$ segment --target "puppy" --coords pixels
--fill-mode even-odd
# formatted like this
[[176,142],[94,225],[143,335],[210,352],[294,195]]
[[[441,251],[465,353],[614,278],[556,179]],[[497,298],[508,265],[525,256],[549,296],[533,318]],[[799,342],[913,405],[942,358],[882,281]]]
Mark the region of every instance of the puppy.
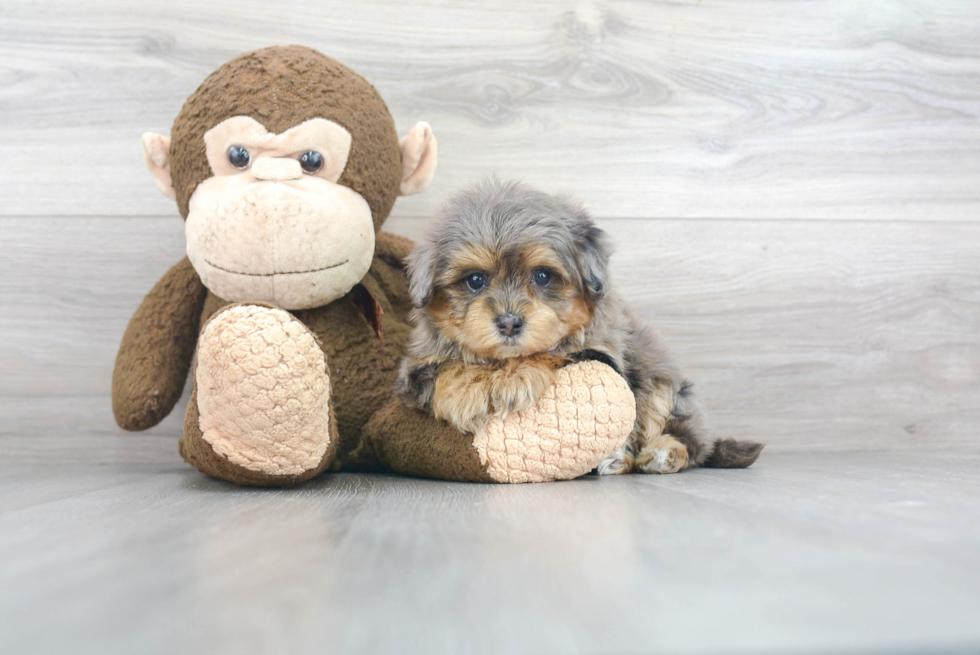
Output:
[[448,202],[425,239],[420,242],[407,261],[415,330],[397,382],[399,396],[406,404],[429,412],[467,432],[477,432],[489,417],[532,407],[554,381],[557,369],[571,362],[591,358],[606,363],[626,378],[636,398],[637,419],[626,445],[596,468],[599,475],[635,472],[671,473],[695,466],[747,468],[762,451],[762,444],[728,439],[707,444],[702,435],[700,415],[689,384],[671,362],[660,339],[638,320],[610,288],[608,265],[611,251],[606,234],[596,227],[583,207],[567,198],[548,195],[519,182],[502,183],[494,178],[462,192]]

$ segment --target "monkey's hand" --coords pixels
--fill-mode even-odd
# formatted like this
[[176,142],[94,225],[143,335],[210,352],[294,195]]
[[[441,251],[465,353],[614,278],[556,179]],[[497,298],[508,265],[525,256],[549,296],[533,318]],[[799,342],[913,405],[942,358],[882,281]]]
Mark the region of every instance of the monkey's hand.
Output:
[[123,337],[116,361],[112,384],[113,411],[118,425],[127,430],[143,430],[159,423],[173,408],[182,393],[198,337],[200,317],[207,291],[186,257],[165,274],[145,298],[131,319]]

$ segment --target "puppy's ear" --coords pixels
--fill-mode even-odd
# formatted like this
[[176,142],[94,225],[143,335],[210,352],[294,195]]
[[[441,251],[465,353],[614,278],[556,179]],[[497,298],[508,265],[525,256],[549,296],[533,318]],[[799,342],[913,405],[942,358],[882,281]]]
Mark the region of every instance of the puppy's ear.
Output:
[[433,294],[437,260],[438,256],[436,249],[432,243],[424,241],[419,243],[416,247],[406,258],[407,271],[409,280],[409,292],[416,308],[422,308],[430,302]]
[[605,295],[608,287],[608,273],[609,259],[612,251],[608,237],[605,232],[594,225],[587,216],[574,227],[573,231],[578,249],[578,256],[580,271],[587,291],[597,298]]

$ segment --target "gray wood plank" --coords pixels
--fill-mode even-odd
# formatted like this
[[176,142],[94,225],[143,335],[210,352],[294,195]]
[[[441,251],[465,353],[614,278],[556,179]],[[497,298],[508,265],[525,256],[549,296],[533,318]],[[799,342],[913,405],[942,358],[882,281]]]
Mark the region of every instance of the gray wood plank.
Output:
[[[601,221],[621,250],[613,258],[613,281],[641,316],[660,329],[696,385],[717,433],[767,442],[774,448],[803,450],[890,448],[920,448],[924,441],[940,445],[976,443],[980,411],[980,223],[894,223],[818,221],[649,221],[621,219]],[[118,435],[111,419],[109,389],[115,353],[125,325],[145,293],[171,264],[182,256],[183,237],[180,219],[104,218],[38,220],[31,218],[0,219],[0,242],[17,244],[0,262],[0,435]],[[401,219],[390,221],[391,230],[418,237],[427,221]],[[153,434],[179,435],[180,416],[173,416]]]
[[550,190],[574,188],[601,217],[832,218],[976,220],[980,206],[980,70],[979,5],[972,0],[887,2],[857,5],[845,0],[774,2],[766,0],[646,1],[448,3],[436,0],[296,3],[272,12],[263,0],[217,0],[205,3],[48,0],[0,7],[0,192],[3,215],[170,215],[174,206],[156,192],[140,161],[139,135],[147,129],[166,132],[185,98],[213,68],[242,51],[275,43],[305,43],[349,63],[374,83],[388,101],[403,133],[417,120],[430,120],[440,139],[440,171],[431,191],[398,204],[398,216],[428,216],[451,191],[491,172],[523,177]]
[[115,466],[68,468],[0,460],[0,495],[18,494],[15,508],[0,504],[0,647],[4,652],[143,653],[660,653],[975,652],[980,646],[980,455],[926,449],[905,453],[768,454],[748,471],[695,471],[673,476],[631,476],[523,486],[470,485],[376,476],[326,475],[294,490],[244,490],[162,462],[156,473]]

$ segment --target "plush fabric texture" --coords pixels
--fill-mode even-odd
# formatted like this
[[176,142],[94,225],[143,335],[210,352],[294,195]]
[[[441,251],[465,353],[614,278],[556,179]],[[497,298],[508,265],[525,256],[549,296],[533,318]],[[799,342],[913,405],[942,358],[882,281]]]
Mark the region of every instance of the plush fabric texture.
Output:
[[330,442],[330,387],[325,358],[311,333],[285,310],[249,304],[233,306],[221,312],[208,322],[201,334],[196,375],[199,422],[203,438],[219,456],[246,469],[276,475],[294,475],[318,467]]
[[199,328],[199,321],[207,291],[186,257],[167,272],[145,298],[131,320],[124,334],[116,360],[112,383],[113,412],[119,426],[127,430],[144,430],[160,422],[173,408],[182,393],[193,356]]
[[517,483],[572,479],[588,473],[599,462],[609,457],[626,441],[632,430],[636,415],[634,396],[625,380],[610,367],[595,361],[586,361],[568,366],[559,370],[555,385],[542,396],[534,407],[489,421],[486,430],[475,436],[473,443],[490,477],[497,482]]
[[339,181],[362,195],[370,206],[377,230],[387,217],[399,192],[402,175],[402,166],[398,135],[386,105],[372,85],[354,71],[315,50],[300,46],[278,46],[246,53],[230,61],[211,74],[188,99],[175,121],[171,133],[171,174],[180,212],[187,218],[190,198],[197,186],[212,174],[206,156],[204,134],[213,127],[233,116],[249,116],[277,135],[311,118],[325,118],[345,128],[352,135],[352,146],[345,170]]

